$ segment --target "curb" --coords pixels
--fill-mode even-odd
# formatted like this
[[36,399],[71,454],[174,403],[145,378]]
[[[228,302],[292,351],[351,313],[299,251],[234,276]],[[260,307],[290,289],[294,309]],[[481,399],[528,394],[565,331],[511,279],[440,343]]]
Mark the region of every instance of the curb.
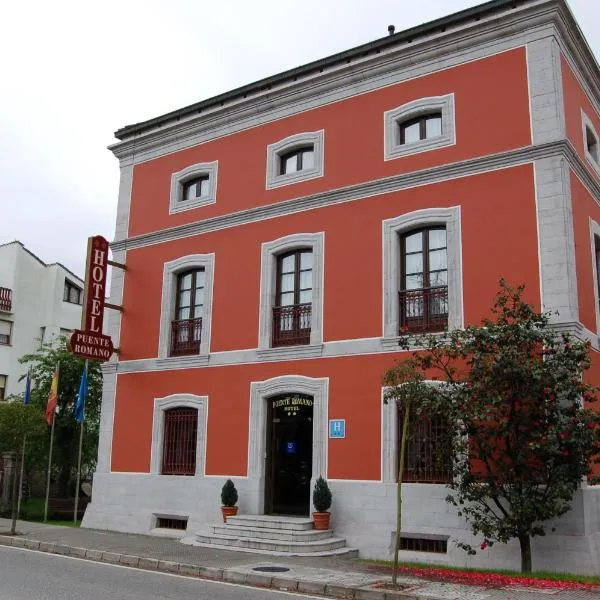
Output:
[[126,566],[144,570],[183,575],[214,581],[219,581],[275,590],[323,595],[327,597],[354,600],[423,600],[418,596],[400,591],[380,590],[369,587],[357,587],[340,584],[334,585],[306,580],[302,580],[281,576],[272,576],[260,573],[246,574],[215,567],[208,567],[155,559],[151,558],[58,544],[51,542],[42,542],[26,538],[0,535],[0,546],[7,546],[84,559],[90,561]]

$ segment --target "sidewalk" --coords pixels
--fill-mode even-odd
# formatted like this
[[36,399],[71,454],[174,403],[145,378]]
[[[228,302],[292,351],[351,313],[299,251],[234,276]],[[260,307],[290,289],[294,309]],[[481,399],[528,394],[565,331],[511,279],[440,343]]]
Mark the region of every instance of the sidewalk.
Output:
[[13,538],[2,534],[8,531],[11,522],[0,518],[0,545],[7,545],[145,569],[162,571],[249,585],[359,600],[547,600],[550,594],[555,600],[587,600],[600,599],[600,591],[570,590],[537,590],[533,588],[489,588],[434,582],[403,576],[398,581],[406,586],[401,592],[391,592],[380,585],[390,582],[390,577],[378,573],[356,559],[337,557],[275,557],[185,545],[174,539],[64,527],[19,521],[17,530],[22,534]]

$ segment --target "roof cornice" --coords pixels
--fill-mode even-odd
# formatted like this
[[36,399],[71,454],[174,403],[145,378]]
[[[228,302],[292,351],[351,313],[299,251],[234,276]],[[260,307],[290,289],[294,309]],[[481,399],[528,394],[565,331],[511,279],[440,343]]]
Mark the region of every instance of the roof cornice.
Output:
[[[461,56],[479,45],[496,45],[499,40],[516,39],[514,46],[523,45],[536,30],[540,36],[547,36],[549,32],[540,30],[554,24],[558,8],[564,5],[564,0],[522,0],[518,2],[495,1],[458,14],[463,18],[447,21],[453,26],[440,24],[440,20],[420,26],[420,36],[414,40],[402,32],[378,41],[387,45],[380,47],[373,46],[376,42],[359,48],[368,48],[359,54],[356,49],[331,57],[327,67],[314,68],[301,76],[289,78],[290,71],[273,78],[273,82],[259,92],[256,83],[167,115],[118,131],[123,140],[109,148],[124,162],[134,159],[139,162],[180,150],[184,139],[187,147],[204,142],[188,138],[204,133],[209,140],[285,116],[283,110],[301,112],[309,102],[321,105],[356,94],[357,88],[367,91],[385,76],[406,74],[407,79],[417,66],[429,62],[434,63],[453,55]],[[242,91],[247,88],[256,90],[253,95]],[[496,11],[489,12],[492,4]]]

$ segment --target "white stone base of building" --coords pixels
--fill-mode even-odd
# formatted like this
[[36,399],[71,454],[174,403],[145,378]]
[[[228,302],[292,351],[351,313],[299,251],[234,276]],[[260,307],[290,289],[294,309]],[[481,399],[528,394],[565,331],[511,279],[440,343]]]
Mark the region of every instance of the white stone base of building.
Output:
[[[220,490],[227,476],[190,477],[121,473],[95,473],[92,500],[86,511],[82,527],[145,534],[162,533],[156,530],[156,517],[183,517],[188,519],[187,536],[220,520]],[[403,498],[403,533],[415,536],[447,539],[447,554],[402,551],[400,560],[483,568],[520,569],[520,554],[518,541],[514,540],[507,544],[497,544],[485,550],[479,550],[480,540],[470,534],[467,524],[445,500],[449,490],[443,485],[405,484]],[[346,538],[348,545],[359,549],[361,558],[391,559],[395,535],[396,487],[393,483],[329,480],[333,496],[331,525],[337,536]],[[534,538],[532,542],[533,569],[561,571],[583,574],[597,574],[600,561],[600,485],[581,488],[575,495],[572,510],[557,522],[548,524],[546,536]],[[232,477],[239,493],[239,514],[260,514],[265,483],[258,479]],[[455,544],[459,541],[471,543],[477,550],[476,556],[469,556]]]

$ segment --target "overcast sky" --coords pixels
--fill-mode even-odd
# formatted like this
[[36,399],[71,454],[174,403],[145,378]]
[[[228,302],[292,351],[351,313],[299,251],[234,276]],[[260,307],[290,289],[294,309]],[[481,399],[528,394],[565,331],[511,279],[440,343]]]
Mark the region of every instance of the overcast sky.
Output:
[[[78,0],[20,0],[0,4],[0,243],[18,239],[46,262],[59,261],[82,276],[87,236],[97,234],[113,238],[119,174],[118,161],[105,147],[114,142],[113,131],[125,125],[139,122],[256,80],[387,35],[387,25],[395,24],[396,32],[480,3],[466,0],[304,0],[295,3],[270,0],[105,0],[95,3]],[[570,0],[570,5],[595,55],[600,57],[600,34],[596,28],[600,15],[600,0]]]

